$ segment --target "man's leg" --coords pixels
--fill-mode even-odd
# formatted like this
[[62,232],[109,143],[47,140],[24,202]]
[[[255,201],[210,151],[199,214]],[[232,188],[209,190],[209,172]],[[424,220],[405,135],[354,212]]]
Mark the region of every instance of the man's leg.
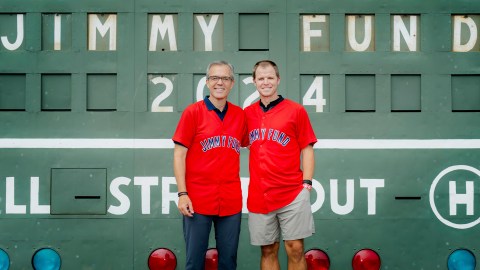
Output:
[[288,270],[306,270],[307,268],[307,264],[305,259],[304,250],[304,244],[303,239],[298,239],[300,240],[284,240],[286,252],[288,257]]
[[267,214],[258,214],[250,212],[249,215],[249,228],[251,244],[257,246],[261,246],[261,256],[260,265],[262,270],[280,270],[278,256],[279,245],[280,229],[277,217],[275,211]]
[[218,252],[218,270],[235,270],[237,267],[237,253],[239,241],[239,237],[241,221],[241,213],[233,215],[224,217],[214,217],[215,234],[216,244]]
[[288,258],[288,270],[306,270],[307,266],[304,254],[304,243],[303,239],[310,236],[314,233],[314,224],[310,204],[310,192],[304,188],[298,195],[294,201],[285,207],[278,210],[278,215]]
[[280,270],[280,267],[278,259],[279,243],[280,242],[275,242],[274,244],[261,246],[261,269],[264,270]]
[[184,234],[186,245],[186,263],[185,270],[203,270],[205,263],[205,254],[208,247],[208,243],[209,235],[211,229],[212,219],[211,217],[196,213],[191,217],[183,216],[183,224]]

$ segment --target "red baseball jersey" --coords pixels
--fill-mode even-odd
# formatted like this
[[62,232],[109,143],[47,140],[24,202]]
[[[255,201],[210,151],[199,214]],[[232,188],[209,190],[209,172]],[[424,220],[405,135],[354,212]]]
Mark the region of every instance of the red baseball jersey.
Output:
[[172,139],[188,148],[186,159],[186,172],[185,179],[188,194],[194,206],[194,211],[204,215],[213,215],[226,216],[238,213],[242,210],[242,195],[239,174],[239,165],[240,147],[248,145],[246,138],[246,121],[244,112],[241,108],[230,103],[223,121],[219,118],[214,110],[209,110],[203,100],[189,106],[184,110]]
[[300,158],[301,150],[310,144],[314,144],[317,140],[306,111],[301,105],[290,100],[285,99],[265,113],[257,102],[251,105],[245,109],[248,126],[248,134],[250,145],[250,156],[249,160],[250,176],[247,205],[249,211],[255,213],[268,213],[283,207],[292,202],[303,188],[303,173],[300,167]]

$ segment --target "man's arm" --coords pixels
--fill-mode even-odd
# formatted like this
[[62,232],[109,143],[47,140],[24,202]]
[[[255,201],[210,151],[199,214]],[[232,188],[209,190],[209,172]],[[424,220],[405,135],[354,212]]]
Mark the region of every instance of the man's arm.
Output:
[[[173,165],[174,173],[178,189],[178,192],[186,192],[186,183],[185,179],[186,165],[186,156],[189,149],[179,144],[175,144],[174,148],[174,152]],[[184,215],[192,217],[194,212],[192,203],[188,195],[181,195],[178,200],[178,208],[180,212]]]
[[303,179],[308,180],[312,180],[314,172],[315,161],[314,160],[314,151],[313,147],[310,143],[309,145],[302,149],[301,153],[302,165],[303,175]]

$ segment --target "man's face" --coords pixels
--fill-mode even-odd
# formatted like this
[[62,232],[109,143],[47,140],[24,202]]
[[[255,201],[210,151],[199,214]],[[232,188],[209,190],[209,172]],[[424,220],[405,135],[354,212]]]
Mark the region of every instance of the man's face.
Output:
[[[207,86],[210,91],[210,96],[211,96],[217,99],[226,99],[230,92],[233,87],[234,83],[230,69],[227,65],[214,65],[210,67],[210,68],[207,80]],[[230,79],[224,79],[228,77]]]
[[266,66],[258,66],[255,72],[255,76],[254,83],[261,97],[275,97],[277,94],[277,89],[280,79],[276,74],[274,67],[270,65]]

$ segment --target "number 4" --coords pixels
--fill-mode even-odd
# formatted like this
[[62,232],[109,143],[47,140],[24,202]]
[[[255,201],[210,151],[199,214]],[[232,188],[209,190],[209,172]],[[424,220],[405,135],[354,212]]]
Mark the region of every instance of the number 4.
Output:
[[[323,112],[323,108],[326,104],[326,100],[323,97],[323,76],[315,76],[314,80],[307,91],[306,92],[303,98],[303,105],[311,105],[316,106],[316,112]],[[315,94],[315,98],[313,97]]]

